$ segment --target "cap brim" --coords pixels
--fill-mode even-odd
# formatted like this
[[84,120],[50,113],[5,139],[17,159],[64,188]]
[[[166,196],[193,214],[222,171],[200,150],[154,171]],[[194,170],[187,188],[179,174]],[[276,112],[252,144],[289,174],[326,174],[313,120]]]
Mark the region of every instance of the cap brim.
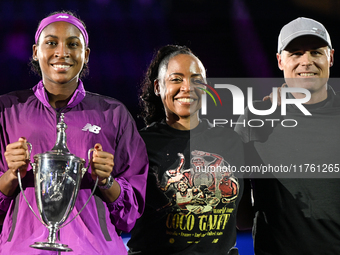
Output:
[[278,52],[279,53],[280,53],[294,40],[300,37],[305,36],[315,36],[319,38],[323,41],[324,41],[327,46],[331,48],[333,47],[321,36],[315,33],[305,32],[298,32],[293,36],[285,41],[285,45],[284,43],[281,48]]

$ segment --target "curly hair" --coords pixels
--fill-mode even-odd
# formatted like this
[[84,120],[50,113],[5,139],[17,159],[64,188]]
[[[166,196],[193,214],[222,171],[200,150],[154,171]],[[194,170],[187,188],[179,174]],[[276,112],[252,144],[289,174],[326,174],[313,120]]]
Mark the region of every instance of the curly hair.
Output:
[[[39,76],[42,77],[42,74],[41,69],[39,63],[39,61],[32,58],[30,58],[29,66],[30,66],[32,71]],[[53,12],[46,16],[47,17],[49,17],[59,13],[62,13],[67,14],[73,16],[78,19],[81,22],[85,29],[86,29],[85,23],[75,14],[73,12],[69,11],[61,10],[63,11],[59,11]],[[83,67],[80,73],[79,77],[82,78],[86,77],[88,75],[89,71],[88,63],[84,63]],[[41,21],[40,21],[37,28],[39,28]],[[39,42],[36,43],[39,44]]]
[[167,69],[170,59],[177,55],[182,54],[194,55],[190,49],[186,46],[172,45],[166,45],[161,48],[155,52],[152,60],[148,68],[143,81],[141,84],[140,103],[142,110],[141,116],[144,120],[145,124],[148,125],[156,121],[161,121],[166,118],[164,106],[160,97],[155,94],[154,89],[154,81],[160,78],[159,75],[160,70],[165,67]]

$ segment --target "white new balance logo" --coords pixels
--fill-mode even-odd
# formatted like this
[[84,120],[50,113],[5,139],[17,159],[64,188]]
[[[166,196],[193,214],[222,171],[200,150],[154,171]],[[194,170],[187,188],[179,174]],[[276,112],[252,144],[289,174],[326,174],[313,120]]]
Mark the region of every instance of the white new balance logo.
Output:
[[96,134],[100,134],[99,133],[101,129],[101,127],[94,125],[92,125],[89,123],[88,122],[82,130],[84,131],[88,131]]

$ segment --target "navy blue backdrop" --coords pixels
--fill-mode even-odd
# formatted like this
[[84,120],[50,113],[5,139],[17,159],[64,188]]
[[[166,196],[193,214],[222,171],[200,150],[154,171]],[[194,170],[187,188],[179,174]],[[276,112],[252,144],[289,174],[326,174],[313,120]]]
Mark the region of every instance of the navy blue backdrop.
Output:
[[[32,53],[35,31],[39,21],[51,12],[58,10],[73,10],[86,22],[90,38],[90,74],[84,81],[87,90],[114,97],[124,102],[135,118],[138,113],[138,86],[151,59],[154,49],[166,44],[184,44],[190,47],[202,61],[207,69],[208,77],[282,77],[281,71],[277,67],[275,54],[279,30],[285,23],[299,16],[311,17],[324,23],[330,32],[335,50],[339,40],[337,34],[338,16],[328,1],[328,9],[323,10],[312,5],[307,7],[297,0],[293,1],[265,0],[258,1],[244,0],[213,1],[205,0],[91,0],[45,1],[21,0],[1,0],[0,5],[0,71],[0,94],[19,89],[31,88],[40,79],[29,71],[28,60]],[[331,70],[332,77],[339,77],[340,69],[335,56],[335,65]],[[142,122],[136,118],[139,127],[143,126]],[[259,94],[267,95],[269,91],[264,91]]]
[[[336,1],[268,0],[229,0],[225,1],[199,0],[63,0],[56,1],[25,0],[0,0],[0,71],[0,94],[15,90],[33,87],[40,79],[29,71],[28,62],[31,57],[35,31],[39,21],[51,12],[59,10],[70,10],[76,12],[86,23],[90,38],[90,74],[84,81],[87,90],[117,98],[126,105],[136,120],[139,128],[143,127],[142,121],[136,118],[139,112],[138,103],[138,87],[152,57],[154,49],[166,44],[183,44],[189,46],[205,65],[209,77],[282,77],[281,71],[277,67],[276,57],[277,37],[282,26],[291,20],[301,16],[313,18],[323,23],[330,32],[334,48],[340,47],[338,32],[340,4]],[[340,77],[340,64],[337,64],[335,53],[335,64],[331,71],[331,77]],[[248,240],[244,245],[250,247],[252,242]],[[270,91],[260,91],[263,96]]]

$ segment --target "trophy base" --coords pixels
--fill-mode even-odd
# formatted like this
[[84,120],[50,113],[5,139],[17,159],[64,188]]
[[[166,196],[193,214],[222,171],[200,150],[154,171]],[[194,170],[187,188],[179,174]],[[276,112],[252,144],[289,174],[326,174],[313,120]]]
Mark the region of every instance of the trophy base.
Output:
[[34,244],[30,245],[30,247],[38,249],[47,250],[56,251],[60,251],[64,252],[73,251],[72,249],[68,247],[68,245],[58,243],[40,242],[35,242]]

